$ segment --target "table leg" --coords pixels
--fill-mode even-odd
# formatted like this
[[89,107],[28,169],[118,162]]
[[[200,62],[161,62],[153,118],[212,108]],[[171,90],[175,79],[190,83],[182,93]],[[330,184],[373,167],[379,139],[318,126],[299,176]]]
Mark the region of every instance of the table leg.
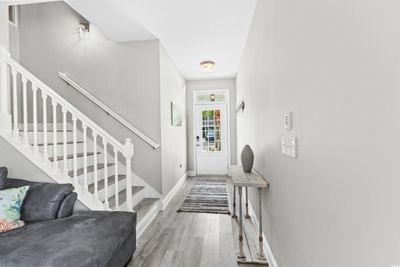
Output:
[[239,193],[239,254],[238,258],[242,258],[241,259],[245,258],[245,256],[243,246],[243,230],[242,207],[242,187],[238,187]]
[[236,211],[236,187],[234,184],[233,188],[234,186],[233,191],[233,211],[232,218],[237,218]]
[[246,204],[245,202],[246,208],[246,213],[245,217],[246,219],[250,219],[249,212],[248,196],[248,187],[246,187]]
[[263,243],[262,228],[262,188],[258,188],[259,200],[259,258],[264,260],[265,258],[263,247]]

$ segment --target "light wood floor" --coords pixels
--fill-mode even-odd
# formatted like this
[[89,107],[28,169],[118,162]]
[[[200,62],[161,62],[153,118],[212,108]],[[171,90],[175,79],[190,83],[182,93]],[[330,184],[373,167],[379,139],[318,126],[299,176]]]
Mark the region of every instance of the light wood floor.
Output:
[[[154,267],[158,266],[167,267],[199,267],[203,266],[212,267],[238,266],[236,262],[236,255],[232,230],[231,219],[229,215],[217,214],[193,213],[177,213],[176,211],[179,207],[193,184],[199,178],[188,178],[177,194],[171,201],[166,210],[160,213],[138,240],[138,247],[128,267]],[[249,267],[253,265],[239,265]]]

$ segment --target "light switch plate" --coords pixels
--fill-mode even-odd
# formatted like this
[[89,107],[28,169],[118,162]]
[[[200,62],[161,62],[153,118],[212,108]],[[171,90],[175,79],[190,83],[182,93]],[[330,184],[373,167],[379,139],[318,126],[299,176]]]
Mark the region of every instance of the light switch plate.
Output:
[[296,137],[282,136],[281,144],[282,148],[282,154],[292,158],[296,158],[297,156],[297,141]]
[[286,130],[291,130],[292,128],[292,112],[288,112],[284,114],[284,126]]

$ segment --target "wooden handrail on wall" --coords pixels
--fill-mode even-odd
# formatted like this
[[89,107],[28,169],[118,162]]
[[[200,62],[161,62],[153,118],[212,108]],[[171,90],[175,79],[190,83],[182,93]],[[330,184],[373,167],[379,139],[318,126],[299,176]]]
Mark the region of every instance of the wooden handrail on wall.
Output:
[[99,107],[119,122],[125,127],[131,131],[137,136],[140,138],[156,150],[161,146],[152,140],[142,132],[136,128],[131,124],[128,122],[106,105],[75,82],[69,77],[65,73],[59,72],[57,75],[69,85],[74,88]]

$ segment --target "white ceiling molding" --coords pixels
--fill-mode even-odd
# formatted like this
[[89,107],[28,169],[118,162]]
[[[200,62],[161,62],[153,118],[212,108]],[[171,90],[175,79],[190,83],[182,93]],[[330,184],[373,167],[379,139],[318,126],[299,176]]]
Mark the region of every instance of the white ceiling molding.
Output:
[[[98,28],[112,41],[119,42],[136,41],[154,39],[159,39],[174,61],[178,68],[186,79],[206,79],[235,77],[239,66],[240,60],[252,19],[257,0],[166,0],[64,0],[73,8]],[[200,61],[211,60],[216,62],[215,71],[207,73],[201,72]]]

